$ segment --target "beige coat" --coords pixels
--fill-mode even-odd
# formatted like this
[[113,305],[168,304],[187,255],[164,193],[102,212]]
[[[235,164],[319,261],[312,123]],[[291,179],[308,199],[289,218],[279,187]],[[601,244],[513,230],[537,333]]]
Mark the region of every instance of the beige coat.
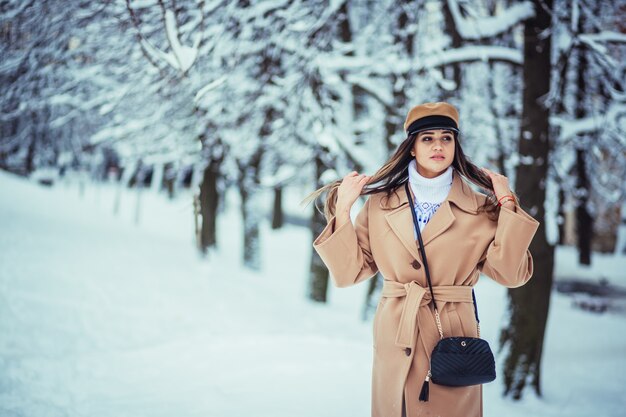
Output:
[[[403,398],[406,403],[406,416],[482,417],[482,386],[446,387],[430,382],[430,397],[428,402],[419,402],[419,393],[428,370],[429,356],[439,337],[429,290],[414,234],[414,227],[405,189],[402,185],[388,200],[383,198],[385,193],[370,194],[355,220],[355,224],[348,222],[336,230],[334,216],[312,245],[328,268],[336,286],[345,287],[364,281],[380,271],[385,280],[383,290],[373,321],[373,361],[371,413],[373,417],[402,417]],[[504,286],[512,288],[525,284],[533,274],[533,259],[528,249],[540,223],[518,206],[515,211],[502,207],[497,221],[490,220],[484,212],[476,212],[486,197],[473,191],[454,169],[452,186],[448,196],[421,231],[435,297],[440,314],[444,336],[477,336],[477,325],[470,291],[482,272]]]

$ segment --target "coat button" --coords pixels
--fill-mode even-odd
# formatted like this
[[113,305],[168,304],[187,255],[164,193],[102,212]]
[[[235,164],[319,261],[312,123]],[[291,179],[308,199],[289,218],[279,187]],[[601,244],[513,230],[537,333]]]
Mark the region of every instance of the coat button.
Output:
[[414,269],[420,269],[421,267],[421,265],[417,260],[413,260],[412,264],[411,264]]
[[411,348],[407,347],[406,349],[405,347],[405,352],[406,356],[410,356],[411,354]]

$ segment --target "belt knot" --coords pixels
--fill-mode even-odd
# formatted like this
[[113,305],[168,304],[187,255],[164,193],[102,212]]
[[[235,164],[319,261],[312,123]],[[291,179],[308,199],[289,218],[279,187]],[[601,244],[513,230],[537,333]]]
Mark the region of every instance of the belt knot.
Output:
[[[395,342],[399,348],[413,348],[415,343],[416,323],[420,328],[418,337],[425,332],[432,336],[437,337],[438,331],[435,323],[435,319],[427,305],[433,300],[429,288],[422,287],[415,281],[404,283],[389,280],[385,280],[382,293],[382,297],[405,297]],[[472,302],[472,286],[433,286],[433,291],[439,306],[443,306],[446,302]]]

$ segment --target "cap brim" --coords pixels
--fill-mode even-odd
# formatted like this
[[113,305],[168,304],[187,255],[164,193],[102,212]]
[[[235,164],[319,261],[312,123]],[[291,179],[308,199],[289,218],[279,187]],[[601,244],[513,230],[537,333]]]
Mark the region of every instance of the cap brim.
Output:
[[442,130],[448,130],[453,132],[457,134],[459,133],[459,130],[453,127],[447,126],[442,126],[438,127],[434,126],[428,126],[430,127],[426,127],[408,132],[407,136],[409,136],[416,133],[424,131],[441,129]]

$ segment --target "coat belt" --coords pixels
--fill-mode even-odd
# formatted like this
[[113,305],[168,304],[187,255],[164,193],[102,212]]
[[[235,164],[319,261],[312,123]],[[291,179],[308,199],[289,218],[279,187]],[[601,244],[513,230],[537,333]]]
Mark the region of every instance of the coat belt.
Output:
[[[413,348],[415,340],[416,320],[418,325],[418,334],[422,340],[428,356],[430,356],[430,352],[439,339],[439,335],[434,314],[428,306],[432,299],[429,288],[423,288],[415,280],[405,284],[385,279],[381,297],[405,297],[395,343],[400,348]],[[441,313],[446,302],[466,302],[473,303],[472,286],[433,286],[433,292],[436,299],[438,309]]]

